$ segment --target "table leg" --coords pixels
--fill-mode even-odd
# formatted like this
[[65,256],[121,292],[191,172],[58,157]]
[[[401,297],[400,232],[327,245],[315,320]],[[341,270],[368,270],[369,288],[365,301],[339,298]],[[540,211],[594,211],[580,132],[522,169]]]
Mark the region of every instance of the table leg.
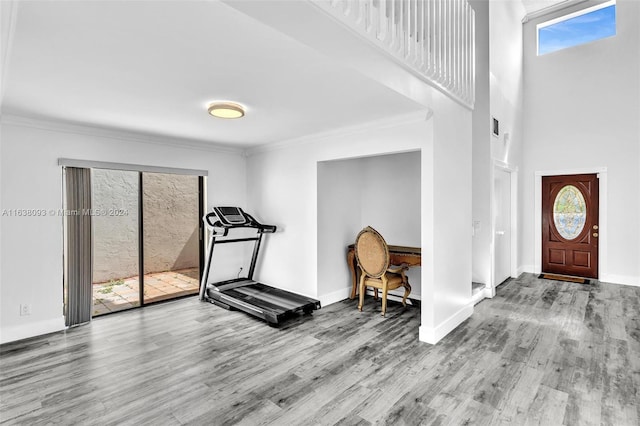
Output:
[[350,299],[354,299],[357,293],[357,282],[355,262],[355,254],[354,250],[348,250],[347,257],[347,261],[351,276],[352,282],[352,288],[350,296]]

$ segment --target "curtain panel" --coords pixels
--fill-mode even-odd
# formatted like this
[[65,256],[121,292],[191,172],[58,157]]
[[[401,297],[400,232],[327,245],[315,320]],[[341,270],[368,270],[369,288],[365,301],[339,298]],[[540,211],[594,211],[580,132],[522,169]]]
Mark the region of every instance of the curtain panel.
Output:
[[65,274],[64,280],[65,286],[65,321],[67,326],[73,326],[91,321],[92,307],[92,240],[91,205],[91,170],[86,168],[65,167],[66,209],[65,213],[66,227]]

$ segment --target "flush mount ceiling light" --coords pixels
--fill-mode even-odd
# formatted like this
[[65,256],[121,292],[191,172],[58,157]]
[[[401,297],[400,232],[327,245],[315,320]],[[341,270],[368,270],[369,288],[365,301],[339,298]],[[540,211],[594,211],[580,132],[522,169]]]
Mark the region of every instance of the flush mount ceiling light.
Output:
[[234,119],[243,117],[245,114],[245,110],[243,106],[236,103],[230,102],[214,102],[209,104],[207,108],[209,114],[215,117],[229,119]]

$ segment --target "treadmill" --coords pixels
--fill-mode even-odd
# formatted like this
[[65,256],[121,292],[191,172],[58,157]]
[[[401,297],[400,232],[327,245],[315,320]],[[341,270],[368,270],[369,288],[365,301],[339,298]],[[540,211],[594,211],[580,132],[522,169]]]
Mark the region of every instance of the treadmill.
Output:
[[[199,299],[230,310],[240,310],[264,320],[271,325],[278,325],[284,320],[299,312],[308,313],[321,308],[320,301],[287,291],[275,288],[253,280],[254,271],[263,235],[267,233],[272,233],[276,232],[276,226],[262,224],[238,207],[214,207],[212,212],[204,216],[203,220],[210,229],[211,233],[203,276],[200,285]],[[216,245],[242,242],[253,241],[254,245],[251,261],[247,277],[231,279],[214,283],[208,283],[210,273],[214,249]],[[230,231],[241,228],[252,228],[256,230],[256,235],[252,237],[238,238],[227,238]]]

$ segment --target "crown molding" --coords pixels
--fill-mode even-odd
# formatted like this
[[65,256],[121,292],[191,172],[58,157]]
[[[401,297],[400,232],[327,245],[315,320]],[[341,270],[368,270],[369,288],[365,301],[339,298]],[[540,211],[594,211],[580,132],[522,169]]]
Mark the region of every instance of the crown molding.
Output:
[[322,140],[330,138],[341,137],[360,133],[371,130],[391,128],[421,122],[425,122],[431,119],[433,115],[433,110],[425,108],[419,111],[399,115],[386,119],[367,122],[316,133],[304,136],[266,144],[244,150],[244,155],[248,157],[260,153],[284,149],[296,145],[296,146],[313,143]]
[[21,127],[58,132],[128,141],[190,149],[204,151],[236,154],[243,155],[244,149],[227,146],[195,139],[176,137],[175,138],[164,135],[159,135],[128,131],[121,129],[111,128],[93,125],[73,123],[59,120],[51,120],[18,115],[2,114],[0,117],[0,124]]
[[557,12],[584,2],[589,0],[564,0],[564,1],[527,14],[525,16],[522,20],[522,23],[526,23],[533,19],[535,19],[552,13]]

